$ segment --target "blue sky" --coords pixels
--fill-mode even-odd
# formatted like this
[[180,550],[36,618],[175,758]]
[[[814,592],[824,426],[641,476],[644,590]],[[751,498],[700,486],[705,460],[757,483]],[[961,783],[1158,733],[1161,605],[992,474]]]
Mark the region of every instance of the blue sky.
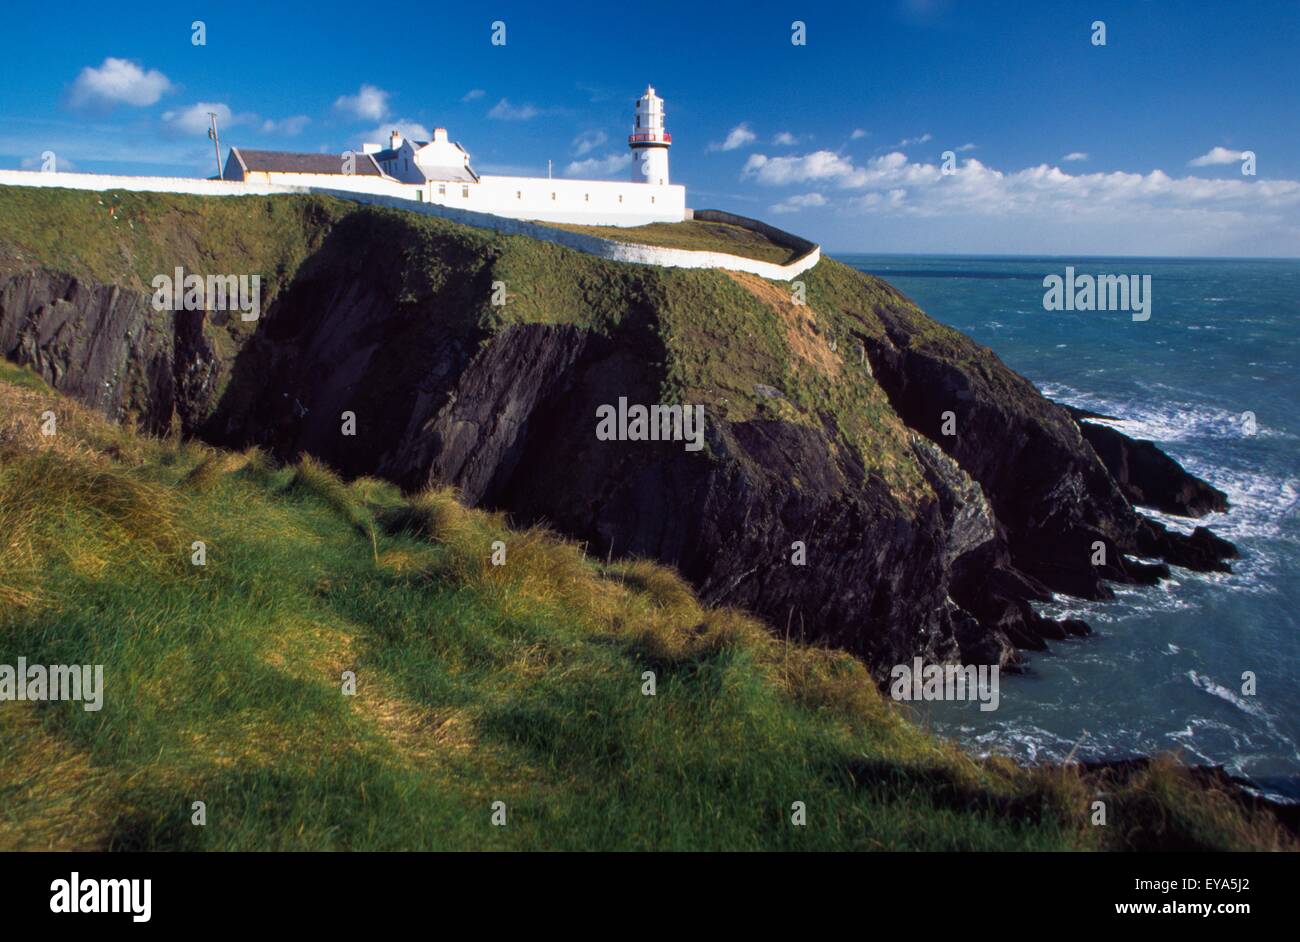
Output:
[[[902,0],[873,2],[414,4],[305,3],[15,4],[6,10],[0,50],[9,78],[0,92],[0,168],[39,167],[42,152],[54,151],[62,170],[208,176],[215,165],[203,112],[222,113],[224,145],[341,153],[389,127],[444,127],[469,150],[479,173],[555,173],[597,177],[625,177],[632,101],[649,82],[666,98],[673,181],[688,186],[688,204],[760,216],[840,251],[1300,256],[1300,0],[1253,0],[1249,3]],[[506,45],[490,44],[492,21],[506,23]],[[206,46],[192,45],[191,21],[205,22]],[[806,23],[807,45],[791,44],[794,20]],[[1092,44],[1092,22],[1105,22],[1106,46]],[[1256,154],[1256,175],[1241,174],[1244,151]],[[943,151],[953,151],[955,173],[943,173]]]

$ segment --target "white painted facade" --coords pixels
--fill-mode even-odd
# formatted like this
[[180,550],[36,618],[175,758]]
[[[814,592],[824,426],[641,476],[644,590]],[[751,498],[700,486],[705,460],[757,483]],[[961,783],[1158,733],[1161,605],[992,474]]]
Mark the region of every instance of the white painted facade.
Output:
[[475,183],[427,181],[417,199],[421,202],[518,219],[579,224],[626,227],[658,222],[678,222],[686,219],[686,194],[684,186],[659,186],[621,181],[597,181],[484,175]]
[[370,142],[363,145],[363,153],[373,157],[384,172],[400,182],[420,184],[430,181],[476,182],[478,178],[469,165],[469,155],[459,143],[450,141],[445,128],[435,128],[432,141],[420,142],[405,138],[396,130],[391,131],[389,145],[386,149]]

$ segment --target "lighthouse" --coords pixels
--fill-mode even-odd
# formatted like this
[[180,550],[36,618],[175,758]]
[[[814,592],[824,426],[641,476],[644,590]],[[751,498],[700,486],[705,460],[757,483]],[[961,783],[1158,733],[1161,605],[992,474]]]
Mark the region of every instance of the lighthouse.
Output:
[[656,94],[653,86],[648,85],[646,91],[635,103],[635,121],[633,133],[629,135],[629,145],[633,155],[632,176],[633,181],[661,185],[669,184],[668,150],[671,145],[671,135],[664,130],[663,99]]

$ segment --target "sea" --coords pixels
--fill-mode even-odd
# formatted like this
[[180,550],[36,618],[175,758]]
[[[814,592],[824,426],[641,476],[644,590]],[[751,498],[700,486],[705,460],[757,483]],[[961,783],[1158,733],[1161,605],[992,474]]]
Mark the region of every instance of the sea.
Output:
[[[1300,260],[836,255],[841,261],[889,281],[931,315],[990,348],[1051,399],[1114,417],[1111,424],[1131,436],[1153,440],[1188,469],[1229,494],[1230,510],[1193,521],[1148,511],[1148,515],[1184,533],[1201,523],[1236,544],[1241,555],[1230,574],[1202,574],[1174,568],[1172,578],[1153,588],[1116,587],[1116,599],[1094,602],[1061,597],[1041,607],[1045,614],[1084,618],[1095,632],[1088,638],[1052,643],[1049,653],[1029,653],[1025,675],[1002,675],[998,710],[981,713],[977,703],[913,703],[915,718],[980,753],[1004,753],[1024,762],[1121,758],[1167,751],[1248,778],[1271,797],[1300,801],[1300,422]],[[1045,276],[1064,275],[1068,265],[1078,274],[1151,275],[1150,318],[1136,323],[1127,311],[1045,311]]]

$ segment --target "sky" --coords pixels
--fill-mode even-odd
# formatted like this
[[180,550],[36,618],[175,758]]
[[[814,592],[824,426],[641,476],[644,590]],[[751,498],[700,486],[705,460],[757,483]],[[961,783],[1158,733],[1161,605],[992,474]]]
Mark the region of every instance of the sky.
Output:
[[[651,83],[665,99],[672,181],[687,186],[687,204],[762,218],[842,252],[1300,257],[1300,0],[1251,0],[1235,3],[1188,0],[858,0],[854,2],[409,3],[227,2],[9,4],[0,41],[7,79],[0,88],[0,169],[38,169],[49,152],[60,170],[198,176],[216,172],[206,112],[219,114],[223,161],[229,146],[340,153],[399,128],[416,138],[441,125],[468,150],[478,173],[554,174],[588,178],[627,178],[633,101]],[[495,22],[504,23],[504,44],[492,44]]]

